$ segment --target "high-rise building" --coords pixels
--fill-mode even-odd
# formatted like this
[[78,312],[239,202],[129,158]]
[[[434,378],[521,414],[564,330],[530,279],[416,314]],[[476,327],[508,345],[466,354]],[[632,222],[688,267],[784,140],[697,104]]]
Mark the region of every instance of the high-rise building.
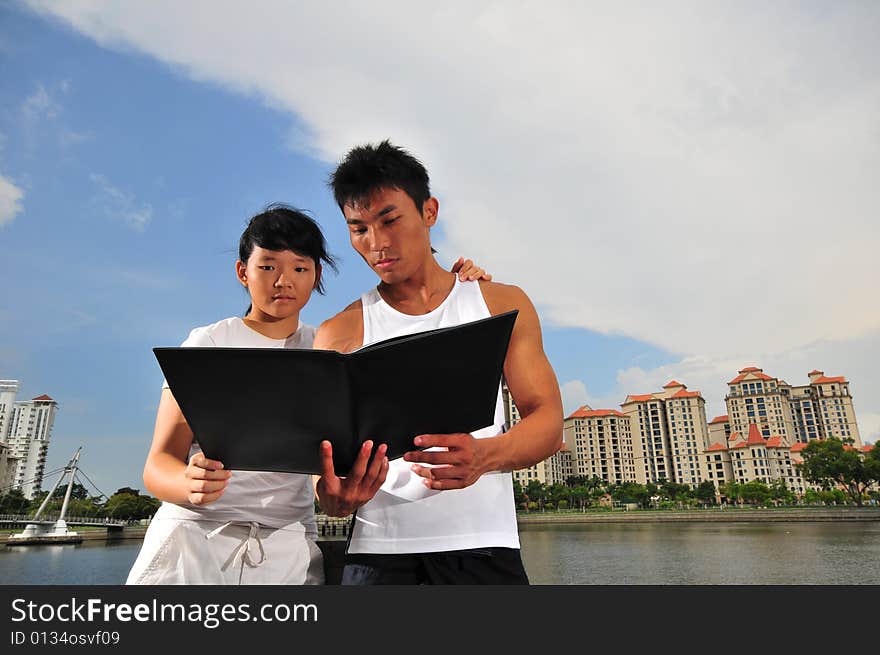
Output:
[[11,420],[13,408],[19,387],[19,382],[16,380],[0,380],[0,442],[6,442],[11,424]]
[[729,418],[727,415],[721,415],[712,419],[708,426],[709,438],[710,444],[720,444],[726,446],[731,433]]
[[726,400],[731,431],[741,434],[749,434],[749,425],[756,424],[761,437],[784,436],[791,444],[797,440],[790,402],[791,393],[789,385],[783,381],[765,374],[762,369],[755,367],[747,367],[740,370],[738,375],[727,383],[729,388]]
[[630,420],[636,482],[642,484],[672,479],[672,464],[669,454],[669,441],[665,409],[662,398],[657,394],[645,394],[641,395],[628,395],[621,405],[622,411]]
[[703,460],[704,478],[714,483],[719,491],[724,483],[735,482],[742,484],[755,480],[769,484],[781,479],[791,491],[799,495],[804,493],[806,486],[804,480],[795,464],[799,460],[794,448],[784,437],[776,436],[766,438],[761,435],[756,424],[751,424],[746,437],[738,432],[732,433],[728,442],[724,444],[716,442],[711,444],[702,455]]
[[[819,432],[818,437],[825,438],[832,436],[843,439],[852,438],[855,447],[861,447],[861,440],[848,381],[843,376],[826,377],[823,371],[813,370],[808,375],[810,381],[809,385],[792,388],[792,402],[794,406],[796,397],[802,410],[806,411],[807,407],[803,399],[808,396],[812,402],[812,414]],[[805,442],[813,438],[811,430],[812,424],[804,413],[804,428],[800,431],[798,440]]]
[[47,395],[41,395],[29,401],[20,401],[14,403],[9,431],[8,442],[12,457],[16,458],[15,469],[11,483],[22,490],[25,497],[33,498],[34,494],[41,489],[46,457],[57,407],[57,402]]
[[621,406],[631,423],[636,479],[641,484],[666,480],[683,484],[697,485],[701,480],[702,465],[700,456],[709,446],[709,433],[705,411],[705,401],[699,391],[689,391],[686,386],[675,379],[664,385],[662,392],[643,395],[628,395]]
[[757,424],[750,424],[747,436],[736,432],[732,434],[729,444],[729,451],[734,482],[741,483],[757,480],[769,484],[777,480],[783,480],[789,489],[800,495],[805,492],[804,479],[794,465],[798,458],[792,456],[792,444],[783,436],[762,437]]
[[13,454],[8,442],[8,437],[12,422],[12,417],[15,400],[19,387],[19,382],[15,380],[0,380],[0,494],[4,493],[13,486],[18,459]]
[[669,437],[670,458],[673,466],[673,482],[695,486],[702,480],[700,454],[709,447],[709,435],[705,410],[705,402],[699,391],[688,391],[685,385],[673,380],[664,386],[664,401]]
[[594,410],[585,404],[564,420],[564,441],[568,449],[572,452],[574,475],[599,478],[610,484],[618,484],[635,481],[636,477],[630,419],[619,410],[609,409]]
[[852,438],[856,447],[861,445],[860,437],[848,381],[843,377],[826,377],[822,371],[814,370],[809,373],[810,384],[794,387],[783,380],[769,376],[758,367],[748,367],[740,370],[738,376],[728,382],[729,389],[726,400],[731,431],[746,435],[751,424],[756,424],[762,437],[783,436],[792,444],[832,436],[840,438]]

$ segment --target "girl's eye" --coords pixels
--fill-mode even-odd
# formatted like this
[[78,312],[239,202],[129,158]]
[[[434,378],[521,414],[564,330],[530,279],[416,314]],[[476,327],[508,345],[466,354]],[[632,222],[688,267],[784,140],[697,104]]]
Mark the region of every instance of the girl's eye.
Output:
[[268,265],[262,265],[257,267],[261,269],[262,270],[269,271],[274,270],[274,266]]
[[295,270],[295,272],[300,273],[307,272],[308,269],[304,267],[296,267]]

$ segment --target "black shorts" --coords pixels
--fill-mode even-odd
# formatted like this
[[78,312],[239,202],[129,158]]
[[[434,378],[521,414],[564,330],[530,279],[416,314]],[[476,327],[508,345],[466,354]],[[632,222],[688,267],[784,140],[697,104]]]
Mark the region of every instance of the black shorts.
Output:
[[521,558],[519,549],[494,547],[476,549],[410,554],[347,554],[343,571],[341,585],[414,585],[418,584],[433,585],[455,584],[506,585],[510,584],[525,585],[529,583]]

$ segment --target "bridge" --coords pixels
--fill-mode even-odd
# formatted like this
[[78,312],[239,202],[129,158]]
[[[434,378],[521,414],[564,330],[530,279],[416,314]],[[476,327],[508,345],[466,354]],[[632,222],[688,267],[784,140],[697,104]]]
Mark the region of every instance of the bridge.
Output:
[[[28,518],[24,521],[25,527],[22,532],[11,535],[6,546],[53,543],[78,543],[82,541],[82,536],[78,533],[68,529],[68,522],[80,525],[99,525],[116,530],[120,529],[125,525],[112,525],[105,520],[92,517],[78,517],[78,521],[65,518],[78,468],[78,463],[82,447],[76,451],[51,490],[43,501],[33,517]],[[69,473],[70,477],[60,512],[57,518],[42,517],[43,512],[61,483]]]
[[[94,527],[120,528],[132,525],[137,525],[141,523],[139,519],[126,520],[102,517],[74,517],[68,516],[63,518],[67,525]],[[36,519],[27,515],[0,515],[0,526],[13,527],[17,525],[33,524],[42,525],[54,525],[61,516],[50,515],[46,515],[41,519]]]

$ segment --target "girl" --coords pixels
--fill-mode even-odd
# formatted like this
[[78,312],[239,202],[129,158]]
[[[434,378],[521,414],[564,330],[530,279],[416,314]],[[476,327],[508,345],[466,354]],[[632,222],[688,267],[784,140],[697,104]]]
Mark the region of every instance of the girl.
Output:
[[[159,403],[153,439],[144,470],[144,484],[162,503],[147,531],[139,556],[131,569],[126,584],[321,584],[324,580],[322,555],[318,547],[314,511],[314,495],[311,475],[287,473],[224,470],[222,462],[205,458],[166,382]],[[235,269],[239,281],[248,291],[251,302],[244,318],[231,317],[210,325],[193,329],[182,347],[311,348],[316,328],[300,323],[299,316],[314,289],[323,294],[322,272],[325,265],[337,270],[318,225],[301,211],[276,203],[252,218],[241,236]],[[483,270],[460,258],[451,269],[463,280],[487,277]],[[384,480],[385,462],[378,470]]]

